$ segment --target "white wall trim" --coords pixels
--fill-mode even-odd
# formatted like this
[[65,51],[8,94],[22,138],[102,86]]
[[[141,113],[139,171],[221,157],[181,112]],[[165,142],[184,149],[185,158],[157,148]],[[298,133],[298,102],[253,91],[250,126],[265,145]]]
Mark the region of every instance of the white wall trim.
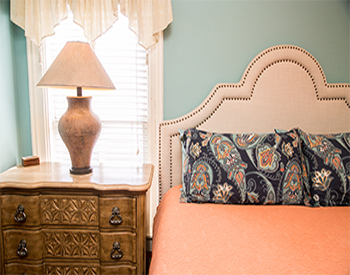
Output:
[[158,155],[158,126],[163,118],[163,32],[160,32],[159,37],[160,38],[158,43],[150,48],[148,52],[149,66],[149,98],[150,102],[149,107],[150,116],[149,133],[150,137],[149,141],[150,155],[150,161],[154,166],[154,172],[152,185],[147,195],[147,211],[148,215],[147,222],[147,236],[152,238],[153,232],[153,220],[158,203],[158,171],[157,167]]
[[37,88],[36,85],[38,83],[42,76],[41,56],[40,49],[37,45],[27,38],[26,42],[27,46],[28,77],[29,83],[30,116],[31,126],[32,148],[32,154],[40,157],[41,161],[50,161],[50,156],[48,148],[47,129],[47,106],[46,101],[47,92],[42,88]]

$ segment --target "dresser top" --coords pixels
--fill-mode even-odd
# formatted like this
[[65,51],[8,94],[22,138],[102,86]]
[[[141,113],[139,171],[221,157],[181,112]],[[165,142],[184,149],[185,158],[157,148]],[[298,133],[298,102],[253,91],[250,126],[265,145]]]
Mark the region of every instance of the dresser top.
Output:
[[47,188],[87,188],[104,191],[113,190],[140,191],[145,191],[150,187],[152,179],[154,168],[152,164],[145,164],[141,167],[94,167],[92,173],[84,175],[74,175],[70,174],[68,165],[57,163],[44,162],[39,165],[24,167],[21,165],[14,167],[0,174],[0,188],[19,188],[24,189]]

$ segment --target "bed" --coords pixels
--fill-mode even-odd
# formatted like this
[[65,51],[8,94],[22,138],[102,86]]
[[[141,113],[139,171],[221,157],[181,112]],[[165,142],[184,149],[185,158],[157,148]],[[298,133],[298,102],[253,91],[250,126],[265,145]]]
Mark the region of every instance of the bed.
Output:
[[[310,53],[300,47],[289,45],[281,45],[266,49],[255,57],[247,67],[239,83],[231,84],[218,84],[198,107],[183,117],[163,122],[159,125],[159,156],[158,160],[159,204],[154,220],[152,259],[149,273],[153,275],[164,274],[350,274],[350,209],[349,205],[350,157],[349,149],[350,113],[350,84],[329,84],[319,63]],[[288,193],[285,186],[277,187],[278,191],[264,187],[257,194],[248,190],[253,184],[266,183],[262,178],[266,173],[258,178],[248,179],[248,163],[257,156],[258,147],[249,151],[249,159],[241,159],[236,171],[232,174],[233,167],[227,159],[220,159],[233,145],[233,137],[240,137],[244,133],[244,142],[250,142],[254,136],[261,140],[264,134],[272,136],[271,143],[277,141],[284,146],[279,155],[278,178],[288,179]],[[219,156],[208,168],[204,163],[190,162],[189,151],[194,155],[206,159],[211,152],[204,156],[204,143],[210,143]],[[320,166],[316,158],[328,153],[323,159],[328,166],[317,171],[312,170],[314,165]],[[294,160],[300,159],[300,164],[290,165],[289,152],[299,153]],[[327,141],[316,155],[311,156],[321,138]],[[279,140],[292,137],[295,141],[291,147]],[[234,186],[223,185],[223,171],[228,172],[224,179]],[[201,137],[202,146],[199,150],[195,138]],[[281,164],[288,156],[288,164]],[[216,188],[211,178],[214,173]],[[336,136],[339,142],[333,147]],[[242,171],[247,179],[242,180]],[[282,176],[288,169],[289,175]],[[329,193],[330,186],[335,189]],[[218,181],[222,189],[220,194]],[[269,169],[273,168],[270,161]],[[224,139],[226,146],[222,147]]]

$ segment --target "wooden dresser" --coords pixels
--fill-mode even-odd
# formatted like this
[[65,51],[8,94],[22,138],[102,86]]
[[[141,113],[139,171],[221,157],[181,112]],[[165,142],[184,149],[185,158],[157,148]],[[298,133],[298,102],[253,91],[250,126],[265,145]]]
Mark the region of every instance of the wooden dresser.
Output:
[[140,168],[94,168],[93,174],[83,175],[70,175],[68,166],[64,166],[57,163],[43,163],[37,166],[26,167],[18,166],[0,174],[0,200],[1,204],[0,219],[1,223],[0,246],[0,254],[1,274],[60,274],[65,275],[74,274],[99,274],[103,275],[114,274],[146,274],[146,192],[151,184],[153,173],[153,165],[147,164]]

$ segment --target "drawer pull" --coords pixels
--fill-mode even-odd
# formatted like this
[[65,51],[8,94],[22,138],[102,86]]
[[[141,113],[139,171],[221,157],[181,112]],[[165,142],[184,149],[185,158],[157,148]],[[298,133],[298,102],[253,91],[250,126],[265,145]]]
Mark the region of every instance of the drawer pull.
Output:
[[109,220],[112,225],[118,225],[122,223],[122,218],[120,214],[120,211],[118,207],[114,207],[112,210],[112,213]]
[[28,251],[26,247],[27,242],[25,241],[27,240],[22,239],[19,244],[18,247],[17,252],[18,256],[22,257],[26,257],[28,255]]
[[20,204],[19,204],[16,210],[16,212],[14,216],[15,221],[18,223],[20,223],[25,222],[26,218],[26,215],[24,211],[24,206]]
[[113,244],[113,248],[110,254],[110,256],[112,259],[116,259],[117,260],[122,258],[123,257],[123,253],[120,247],[120,246],[119,242],[114,242]]

